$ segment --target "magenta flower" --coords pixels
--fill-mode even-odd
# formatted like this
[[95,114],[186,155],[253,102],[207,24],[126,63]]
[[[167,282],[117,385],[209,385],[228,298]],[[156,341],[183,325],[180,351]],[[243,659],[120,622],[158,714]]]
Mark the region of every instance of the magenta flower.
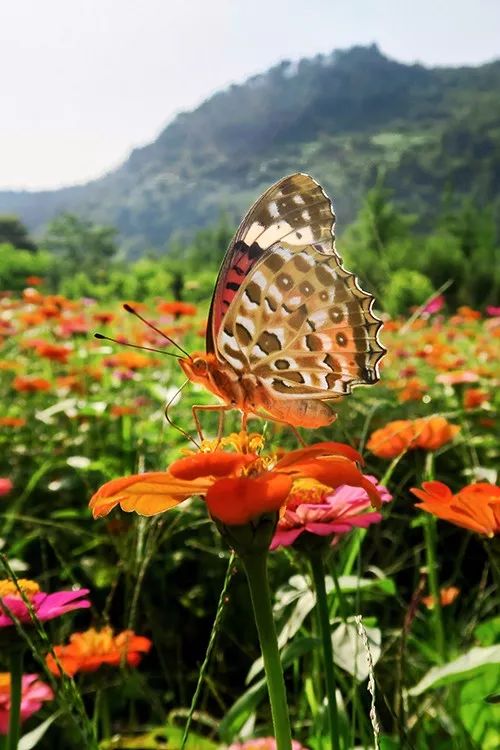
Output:
[[[90,600],[81,598],[89,593],[89,589],[81,589],[73,591],[64,591],[48,594],[40,591],[38,586],[35,582],[19,578],[18,584],[25,596],[30,602],[34,612],[40,621],[50,620],[68,612],[82,608],[87,608],[91,606]],[[0,580],[0,627],[7,627],[13,625],[14,621],[8,613],[9,611],[21,622],[25,624],[31,623],[30,612],[27,605],[21,596],[15,584],[9,580]]]
[[[299,536],[305,532],[321,536],[331,536],[348,532],[355,527],[365,528],[380,521],[382,517],[380,513],[367,510],[372,507],[367,492],[361,488],[343,485],[336,490],[322,495],[315,486],[298,489],[279,521],[271,545],[271,550],[281,546],[291,546]],[[392,496],[385,487],[379,484],[374,476],[365,475],[365,478],[375,485],[384,503],[390,501]]]
[[486,307],[486,311],[488,315],[492,317],[496,317],[500,316],[500,306],[496,306],[490,305]]
[[[261,738],[252,739],[242,743],[234,743],[229,746],[227,750],[276,750],[276,740],[272,737],[263,737]],[[292,739],[292,750],[308,750],[304,747],[297,741]]]
[[8,478],[4,478],[0,477],[0,496],[3,496],[7,494],[12,490],[13,486],[12,481]]
[[[43,702],[52,700],[54,696],[53,692],[49,686],[40,680],[38,674],[25,674],[22,679],[21,720],[25,720],[40,709]],[[0,673],[0,735],[6,735],[8,731],[10,710],[10,677],[9,673]]]
[[434,314],[438,312],[443,308],[445,303],[445,299],[443,295],[439,295],[435,297],[428,302],[423,309],[423,312],[429,314],[429,315]]

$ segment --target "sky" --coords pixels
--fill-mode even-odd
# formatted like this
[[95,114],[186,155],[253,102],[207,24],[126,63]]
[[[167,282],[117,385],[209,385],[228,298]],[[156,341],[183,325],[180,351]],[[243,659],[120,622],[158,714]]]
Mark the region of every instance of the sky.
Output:
[[476,65],[500,57],[500,0],[421,0],[417,3],[387,0],[0,0],[0,189],[50,189],[91,180],[119,165],[133,148],[151,142],[178,112],[192,109],[216,91],[263,71],[284,59],[294,60],[356,45],[377,43],[384,54],[401,62],[434,65]]

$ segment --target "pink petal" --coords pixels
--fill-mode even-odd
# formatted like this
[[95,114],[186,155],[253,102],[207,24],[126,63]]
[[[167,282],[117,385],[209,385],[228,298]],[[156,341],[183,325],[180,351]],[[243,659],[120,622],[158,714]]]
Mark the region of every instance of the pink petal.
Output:
[[295,540],[305,531],[305,527],[302,527],[289,530],[282,530],[278,528],[275,533],[271,543],[270,548],[272,550],[276,549],[279,546],[288,546],[292,545]]

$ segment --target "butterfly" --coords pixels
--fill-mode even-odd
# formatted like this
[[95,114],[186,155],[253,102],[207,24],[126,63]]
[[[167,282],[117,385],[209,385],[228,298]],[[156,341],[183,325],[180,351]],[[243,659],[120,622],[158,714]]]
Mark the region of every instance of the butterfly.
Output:
[[297,427],[314,428],[329,425],[336,417],[327,401],[349,394],[353,386],[376,383],[379,378],[379,362],[386,351],[378,339],[382,323],[372,312],[374,297],[361,289],[355,276],[344,269],[335,247],[333,205],[320,185],[308,174],[296,173],[279,180],[260,197],[245,216],[224,257],[215,286],[209,314],[206,338],[206,351],[178,360],[188,379],[205,387],[223,402],[222,406],[208,408],[242,410],[244,430],[249,415],[260,415]]

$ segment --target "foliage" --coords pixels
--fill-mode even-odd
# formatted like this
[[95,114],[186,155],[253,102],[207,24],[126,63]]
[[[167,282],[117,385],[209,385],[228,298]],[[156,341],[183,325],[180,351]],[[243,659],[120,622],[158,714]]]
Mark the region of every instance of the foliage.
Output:
[[[10,477],[15,488],[1,500],[0,535],[19,575],[37,577],[49,592],[76,584],[91,587],[93,611],[51,623],[46,632],[54,644],[64,642],[72,631],[110,622],[116,629],[130,628],[153,639],[155,649],[136,670],[125,668],[77,676],[76,682],[86,708],[107,747],[157,746],[165,731],[178,748],[182,728],[209,637],[229,554],[197,500],[151,520],[116,511],[105,520],[91,521],[86,504],[93,490],[107,479],[166,465],[186,447],[185,437],[164,421],[164,408],[182,384],[181,370],[173,359],[144,351],[144,359],[115,359],[116,347],[91,339],[96,327],[140,345],[163,346],[161,339],[120,310],[117,299],[102,303],[47,295],[43,287],[1,299],[0,440],[0,476]],[[377,708],[386,747],[452,747],[455,741],[468,748],[493,747],[495,704],[484,700],[499,692],[495,676],[480,660],[497,643],[496,596],[487,551],[491,542],[440,520],[436,542],[439,583],[461,588],[457,601],[441,611],[446,636],[444,657],[436,639],[434,614],[419,602],[427,590],[423,520],[408,489],[429,478],[429,472],[455,490],[473,481],[495,480],[497,390],[495,380],[497,322],[467,308],[452,316],[389,321],[383,339],[389,351],[380,386],[358,390],[338,405],[338,420],[314,438],[344,441],[364,451],[366,472],[381,477],[394,495],[379,525],[342,535],[328,560],[327,590],[338,672],[342,734],[348,747],[373,744],[363,646],[352,625],[352,616],[361,613],[369,636],[377,685]],[[240,569],[235,569],[195,720],[195,732],[215,744],[234,741],[241,730],[269,735],[270,725],[254,628],[250,620],[248,591]],[[276,597],[275,611],[296,738],[315,750],[326,750],[322,673],[308,567],[302,557],[279,551],[272,554],[271,576]],[[441,413],[461,429],[458,438],[430,454],[415,449],[390,463],[363,449],[370,433],[397,418],[414,419]],[[145,313],[190,351],[202,349],[206,299],[196,318],[162,314],[155,299],[142,297]],[[66,699],[25,723],[25,735],[59,709],[55,722],[48,721],[38,747],[65,750],[80,746],[69,714],[76,708]],[[189,386],[171,405],[168,416],[190,434],[195,432],[190,410],[193,403],[214,403],[209,395]],[[144,259],[130,292],[143,293],[153,268],[161,285],[168,282],[166,259]],[[295,446],[295,437],[279,424],[265,426],[267,445],[282,449]],[[185,274],[184,301],[194,303],[200,291]],[[25,390],[16,378],[35,375],[48,385]],[[202,423],[208,436],[217,433],[217,417],[206,413]],[[470,407],[466,397],[470,389],[482,391],[481,405]],[[225,431],[240,428],[236,414],[228,414]],[[41,665],[31,653],[26,669],[40,671]],[[456,386],[438,379],[458,372]],[[423,682],[428,688],[419,696],[411,690]]]
[[9,244],[16,248],[34,252],[37,250],[37,246],[29,235],[27,227],[21,222],[17,216],[0,215],[0,245],[5,244]]
[[51,254],[45,251],[41,251],[36,253],[26,250],[19,249],[10,244],[0,244],[0,288],[3,290],[13,290],[18,291],[23,289],[26,285],[26,279],[32,275],[43,277],[49,277],[55,265],[55,260]]
[[117,225],[129,257],[136,257],[152,247],[163,252],[178,233],[191,237],[196,229],[213,223],[223,207],[234,223],[264,188],[285,174],[301,170],[313,174],[334,198],[341,231],[353,221],[366,192],[376,181],[377,171],[382,168],[400,210],[423,217],[422,228],[426,231],[439,213],[442,193],[452,185],[455,192],[454,203],[457,208],[462,197],[471,194],[480,206],[500,203],[500,103],[497,95],[500,85],[499,61],[473,68],[425,68],[419,65],[405,65],[385,57],[375,46],[361,47],[294,62],[285,61],[266,72],[215,94],[192,112],[183,113],[173,120],[152,144],[134,151],[119,169],[88,185],[41,193],[0,193],[0,210],[21,215],[30,228],[40,228],[63,209],[102,223]]

